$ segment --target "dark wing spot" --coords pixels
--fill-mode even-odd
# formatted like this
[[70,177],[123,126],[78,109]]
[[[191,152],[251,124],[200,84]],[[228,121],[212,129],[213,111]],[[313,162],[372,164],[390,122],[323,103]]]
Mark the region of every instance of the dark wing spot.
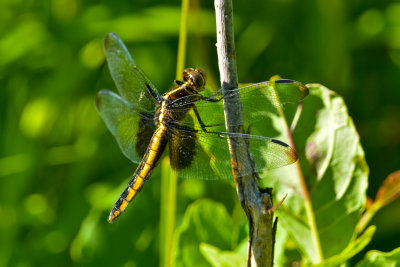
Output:
[[290,146],[285,143],[279,140],[273,139],[271,139],[271,141],[277,144],[281,145],[285,147],[289,147]]
[[188,167],[192,164],[195,154],[196,146],[196,133],[194,132],[182,130],[174,129],[170,129],[169,138],[170,162],[172,169],[176,170],[180,170],[184,169]]
[[279,83],[277,84],[282,83],[294,83],[295,81],[288,79],[278,79],[280,80],[275,80],[275,83]]

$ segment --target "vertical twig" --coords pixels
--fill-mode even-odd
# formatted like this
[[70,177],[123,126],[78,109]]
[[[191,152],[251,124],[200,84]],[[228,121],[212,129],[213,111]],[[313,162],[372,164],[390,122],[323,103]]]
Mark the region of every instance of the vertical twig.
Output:
[[[275,228],[272,224],[273,214],[271,210],[272,205],[271,190],[260,190],[254,176],[252,175],[243,175],[242,170],[252,169],[251,157],[247,148],[243,149],[244,145],[237,145],[246,140],[228,138],[231,157],[231,161],[238,197],[247,216],[249,225],[249,243],[248,266],[273,266],[273,252]],[[238,83],[235,54],[233,22],[233,9],[231,0],[215,0],[216,19],[217,31],[217,46],[221,86],[223,90],[230,90],[238,87]],[[231,126],[242,124],[236,122],[242,122],[242,107],[239,96],[235,98],[224,99],[224,106],[227,131],[232,132],[243,132],[243,126]]]

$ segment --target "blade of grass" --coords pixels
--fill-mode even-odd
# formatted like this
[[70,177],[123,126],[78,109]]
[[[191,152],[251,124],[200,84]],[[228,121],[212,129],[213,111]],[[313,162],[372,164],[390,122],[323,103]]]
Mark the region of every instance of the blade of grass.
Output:
[[161,193],[160,226],[160,266],[163,267],[174,266],[172,255],[172,248],[173,236],[175,225],[176,199],[177,177],[176,173],[171,170],[168,157],[165,157],[161,163],[161,173],[162,171],[161,180]]
[[[172,255],[172,247],[175,224],[176,201],[177,181],[177,175],[171,170],[168,158],[164,158],[161,165],[162,173],[161,201],[160,228],[160,267],[164,267],[175,266]],[[181,18],[180,27],[177,62],[176,75],[176,79],[179,80],[184,69],[186,50],[187,28],[187,22],[189,7],[189,0],[182,0]]]
[[182,73],[184,68],[186,51],[187,29],[187,22],[189,6],[189,0],[182,0],[181,18],[180,27],[179,37],[178,50],[177,62],[176,75],[176,79],[181,79]]

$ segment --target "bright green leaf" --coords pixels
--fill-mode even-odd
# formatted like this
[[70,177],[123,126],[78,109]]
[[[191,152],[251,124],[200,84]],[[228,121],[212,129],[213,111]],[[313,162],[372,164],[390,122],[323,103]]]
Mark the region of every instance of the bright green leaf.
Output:
[[360,237],[350,243],[349,244],[341,253],[328,259],[321,264],[320,264],[316,266],[323,267],[330,267],[339,266],[339,265],[344,263],[365,248],[371,240],[375,232],[376,228],[375,226],[370,226]]
[[[311,94],[305,99],[296,125],[290,130],[290,121],[278,115],[271,113],[272,124],[281,135],[272,136],[283,141],[292,139],[300,160],[293,165],[271,172],[264,180],[266,185],[274,188],[277,201],[288,193],[288,198],[276,212],[279,217],[278,236],[280,227],[284,228],[297,244],[297,249],[303,253],[303,259],[297,259],[316,263],[339,254],[355,239],[354,230],[366,203],[365,191],[367,187],[368,167],[364,158],[364,153],[360,143],[359,137],[342,98],[335,93],[320,85],[313,84],[308,86]],[[285,107],[284,114],[289,118],[295,116]],[[306,202],[304,194],[309,194],[310,202]],[[303,179],[303,183],[299,182]]]
[[363,259],[362,261],[355,266],[359,267],[383,267],[381,266],[389,267],[393,267],[397,266],[400,262],[400,248],[397,248],[392,251],[387,253],[378,251],[372,251],[368,252],[364,260]]
[[[200,250],[206,259],[210,262],[213,267],[236,267],[244,266],[244,265],[247,261],[247,256],[246,254],[242,255],[239,254],[231,251],[222,251],[215,247],[204,243],[200,245]],[[246,244],[247,246],[247,241]]]
[[204,257],[200,250],[200,243],[206,243],[224,250],[231,250],[233,226],[232,220],[223,205],[209,200],[199,200],[187,208],[182,225],[177,228],[175,238],[175,249],[176,253],[175,258],[176,266],[211,266]]

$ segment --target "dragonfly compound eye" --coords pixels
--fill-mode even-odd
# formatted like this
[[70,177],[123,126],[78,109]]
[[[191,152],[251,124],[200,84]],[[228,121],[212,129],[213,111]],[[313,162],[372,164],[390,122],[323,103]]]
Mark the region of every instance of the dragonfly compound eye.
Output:
[[206,81],[206,77],[204,71],[198,68],[195,69],[191,68],[187,68],[183,73],[183,79],[185,82],[189,82],[191,85],[195,87],[197,91],[201,91],[205,89],[204,88]]
[[195,69],[196,75],[195,85],[197,86],[198,90],[203,90],[206,83],[206,75],[204,71],[198,68]]

